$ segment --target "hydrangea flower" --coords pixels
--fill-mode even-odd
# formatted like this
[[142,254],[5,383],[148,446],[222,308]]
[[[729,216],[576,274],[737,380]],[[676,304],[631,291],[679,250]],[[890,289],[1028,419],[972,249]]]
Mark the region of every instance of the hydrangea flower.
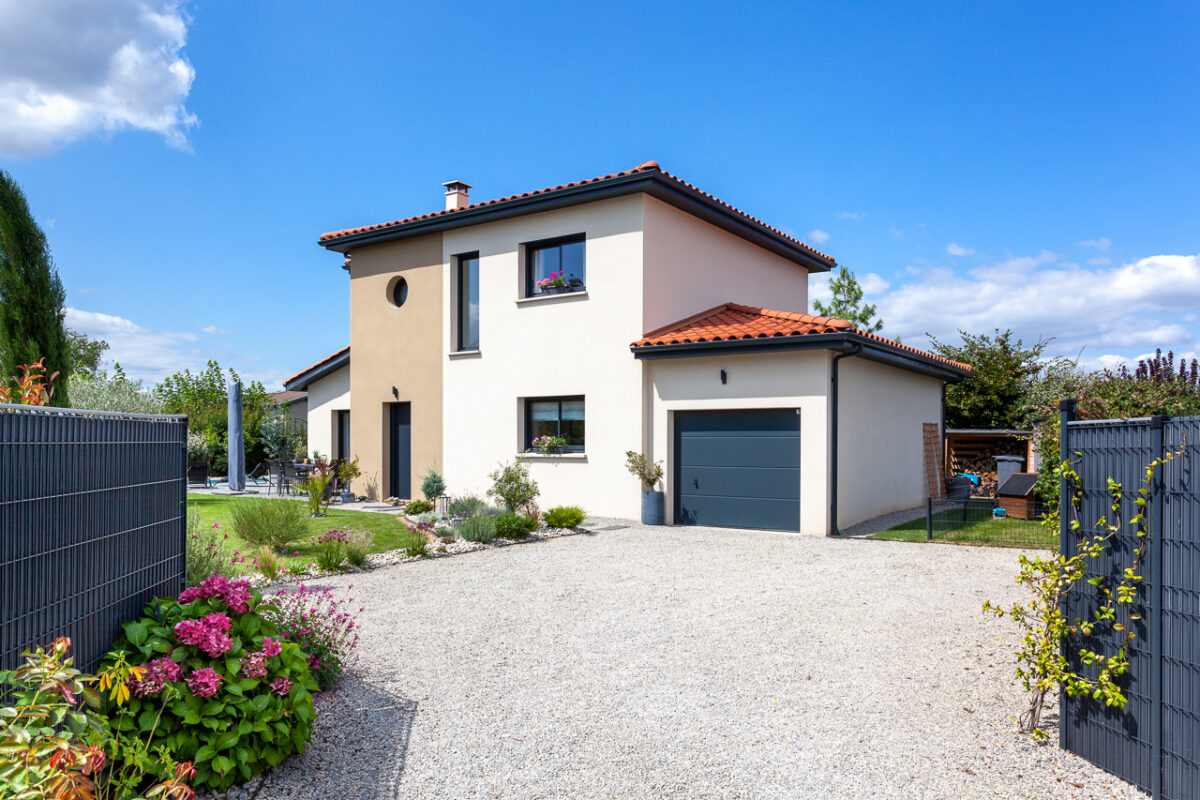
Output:
[[265,661],[266,657],[263,652],[251,652],[244,657],[241,663],[240,670],[240,674],[245,678],[255,679],[265,677],[267,673],[267,667]]
[[282,644],[268,636],[263,638],[262,647],[262,651],[265,656],[272,657],[280,655],[282,651]]
[[188,685],[194,695],[200,698],[208,697],[214,694],[222,681],[222,677],[209,666],[195,671],[187,679]]
[[159,694],[167,682],[179,681],[183,669],[167,655],[154,660],[144,665],[146,670],[141,680],[130,681],[129,684],[134,694],[139,697],[146,697]]
[[285,696],[289,693],[291,686],[291,680],[286,676],[280,676],[270,683],[270,687],[273,692],[280,696]]
[[230,619],[223,613],[213,612],[198,620],[184,620],[176,624],[174,631],[177,638],[181,643],[197,647],[210,656],[215,658],[229,651],[233,645],[231,637],[226,633],[232,626]]
[[252,598],[252,592],[249,582],[245,580],[230,581],[224,576],[217,573],[202,581],[198,586],[185,590],[179,597],[179,602],[187,604],[199,599],[214,598],[220,599],[232,611],[239,614],[247,613],[249,609],[249,602]]

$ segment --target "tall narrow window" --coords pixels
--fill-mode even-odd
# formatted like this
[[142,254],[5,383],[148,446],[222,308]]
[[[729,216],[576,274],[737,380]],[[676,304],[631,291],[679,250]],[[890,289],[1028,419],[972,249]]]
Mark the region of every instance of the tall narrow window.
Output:
[[479,260],[478,253],[458,256],[457,295],[457,308],[458,328],[457,351],[473,351],[479,349]]
[[526,296],[556,293],[585,291],[586,285],[585,240],[583,234],[550,241],[526,244]]

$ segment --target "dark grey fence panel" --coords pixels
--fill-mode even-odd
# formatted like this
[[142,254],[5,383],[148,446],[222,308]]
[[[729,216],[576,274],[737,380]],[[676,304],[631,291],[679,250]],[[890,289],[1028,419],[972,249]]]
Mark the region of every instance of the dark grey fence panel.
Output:
[[1162,782],[1164,798],[1200,798],[1200,418],[1182,418],[1167,423],[1164,433],[1166,451],[1176,452],[1183,448],[1183,455],[1168,462],[1163,469],[1162,606],[1160,625],[1162,637],[1161,675],[1162,695]]
[[107,651],[124,621],[134,618],[152,597],[177,594],[183,587],[185,575],[186,495],[186,417],[121,414],[0,405],[0,669],[18,664],[20,651],[63,635],[71,637],[77,667],[92,669]]
[[[1195,742],[1200,741],[1200,480],[1196,473],[1200,451],[1200,418],[1186,418],[1156,426],[1150,419],[1071,423],[1066,430],[1066,446],[1083,488],[1078,530],[1064,533],[1067,552],[1075,553],[1079,542],[1105,530],[1096,524],[1101,517],[1114,522],[1108,478],[1122,483],[1122,526],[1102,558],[1090,565],[1089,574],[1104,576],[1112,586],[1131,563],[1139,539],[1127,520],[1137,512],[1136,497],[1145,484],[1147,464],[1167,452],[1184,447],[1184,455],[1163,466],[1146,505],[1149,541],[1140,571],[1143,576],[1133,612],[1143,617],[1134,623],[1136,638],[1129,643],[1130,673],[1123,684],[1129,701],[1123,710],[1112,709],[1087,697],[1062,698],[1061,745],[1146,790],[1169,800],[1200,800],[1200,779]],[[1069,619],[1089,616],[1100,602],[1095,590],[1087,583],[1069,597],[1066,610]],[[1119,633],[1073,638],[1067,653],[1071,659],[1081,646],[1110,655],[1120,646]],[[1096,671],[1075,662],[1074,667],[1086,675]]]

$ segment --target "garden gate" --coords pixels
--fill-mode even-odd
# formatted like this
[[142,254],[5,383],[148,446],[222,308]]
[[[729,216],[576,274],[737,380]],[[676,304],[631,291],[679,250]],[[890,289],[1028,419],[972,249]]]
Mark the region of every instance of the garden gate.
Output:
[[69,635],[77,668],[93,669],[109,649],[124,622],[135,618],[152,597],[176,595],[184,588],[186,519],[186,416],[122,414],[18,405],[0,405],[0,670],[17,666],[22,650]]
[[[1060,706],[1060,746],[1166,800],[1200,800],[1200,417],[1172,419],[1163,416],[1126,420],[1074,421],[1075,400],[1061,401],[1061,454],[1078,474],[1082,497],[1078,530],[1070,531],[1067,512],[1062,515],[1061,552],[1075,553],[1081,540],[1102,532],[1093,527],[1099,518],[1113,519],[1108,478],[1121,483],[1124,521],[1135,515],[1139,488],[1149,489],[1146,502],[1147,545],[1140,574],[1136,627],[1128,656],[1130,670],[1124,685],[1129,703],[1119,712],[1087,697],[1063,697]],[[1089,573],[1103,575],[1114,585],[1131,560],[1139,538],[1132,527],[1125,523],[1101,558],[1090,565]],[[1087,583],[1070,594],[1065,606],[1068,620],[1088,615],[1099,604],[1095,588]],[[1071,644],[1068,656],[1082,644],[1098,652],[1113,653],[1120,633],[1113,632]],[[1145,482],[1147,465],[1167,453],[1181,453],[1154,470],[1148,487]]]

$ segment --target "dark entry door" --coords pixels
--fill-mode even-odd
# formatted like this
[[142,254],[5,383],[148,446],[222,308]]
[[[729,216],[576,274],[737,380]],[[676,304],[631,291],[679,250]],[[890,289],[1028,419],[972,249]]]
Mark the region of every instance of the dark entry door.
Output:
[[800,415],[795,408],[784,409],[675,412],[674,418],[675,497],[674,516],[676,524],[798,530],[800,514]]
[[337,416],[337,446],[335,458],[345,460],[350,460],[350,411],[346,410],[340,410],[336,412]]
[[389,462],[390,470],[389,492],[391,496],[406,499],[410,498],[411,452],[411,403],[391,403],[390,408],[390,457]]

